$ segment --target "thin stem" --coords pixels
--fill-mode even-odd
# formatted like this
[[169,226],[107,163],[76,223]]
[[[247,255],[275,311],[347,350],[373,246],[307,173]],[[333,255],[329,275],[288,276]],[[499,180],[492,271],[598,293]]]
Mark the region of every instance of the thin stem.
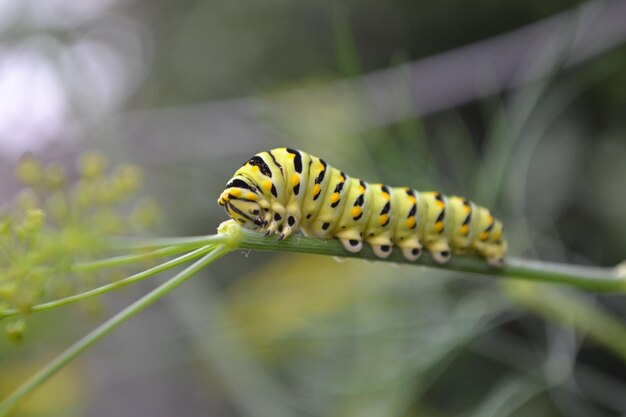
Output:
[[[99,287],[88,291],[45,303],[35,305],[31,307],[30,312],[35,312],[48,310],[67,305],[123,287],[142,280],[174,267],[203,255],[214,247],[210,245],[195,250],[186,254],[123,279]],[[15,316],[21,313],[17,310],[11,309],[0,312],[0,318]]]
[[220,244],[225,243],[231,238],[224,234],[216,234],[211,235],[188,237],[162,238],[148,239],[128,239],[120,238],[112,240],[113,245],[117,248],[124,249],[142,249],[163,247],[178,246],[182,245],[187,246],[193,246],[197,247],[212,244]]
[[483,259],[471,256],[454,256],[452,260],[445,264],[438,264],[428,254],[424,255],[416,262],[407,261],[397,249],[386,259],[382,260],[375,255],[369,246],[365,245],[362,251],[358,253],[351,253],[345,250],[337,239],[321,239],[294,235],[280,242],[275,235],[266,237],[259,233],[250,231],[226,222],[220,226],[220,230],[237,235],[238,248],[266,251],[294,252],[357,258],[398,263],[402,263],[463,272],[481,276],[504,278],[513,278],[544,282],[561,283],[587,290],[600,291],[626,291],[626,271],[621,267],[609,268],[582,266],[513,258],[507,258],[503,267],[499,268],[490,267]]
[[176,246],[161,248],[148,252],[129,255],[125,255],[92,261],[78,263],[72,266],[72,271],[77,272],[88,272],[99,269],[110,267],[116,267],[134,263],[139,261],[172,255],[188,251],[193,248],[186,246],[180,245],[182,246]]
[[27,395],[55,374],[79,355],[129,319],[143,310],[187,280],[207,265],[215,261],[230,250],[226,245],[220,245],[200,259],[175,276],[118,313],[66,350],[23,384],[0,404],[0,417],[4,417]]

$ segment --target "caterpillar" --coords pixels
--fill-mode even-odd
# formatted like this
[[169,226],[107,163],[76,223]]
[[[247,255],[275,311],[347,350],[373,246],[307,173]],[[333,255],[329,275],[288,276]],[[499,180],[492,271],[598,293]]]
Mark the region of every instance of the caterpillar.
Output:
[[373,184],[351,177],[327,164],[324,160],[304,152],[288,148],[278,148],[258,153],[243,164],[229,180],[217,203],[224,207],[229,216],[243,227],[269,234],[276,233],[281,240],[297,230],[308,236],[339,239],[346,250],[353,253],[361,251],[364,242],[368,243],[377,257],[386,258],[391,254],[393,246],[400,248],[405,258],[410,261],[418,260],[424,247],[437,263],[447,263],[453,254],[478,254],[494,267],[502,266],[507,249],[502,223],[494,217],[488,209],[481,207],[462,197],[444,195],[438,192],[420,192],[408,187],[392,187],[378,183]]

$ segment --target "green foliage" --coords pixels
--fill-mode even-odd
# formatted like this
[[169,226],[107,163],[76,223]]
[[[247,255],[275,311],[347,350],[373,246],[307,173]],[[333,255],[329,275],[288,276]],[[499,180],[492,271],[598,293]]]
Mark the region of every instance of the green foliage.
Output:
[[5,332],[10,340],[19,341],[26,327],[25,318],[36,304],[53,299],[69,296],[110,278],[96,271],[81,271],[74,268],[77,262],[84,262],[101,257],[112,249],[108,241],[114,235],[142,232],[152,227],[158,218],[158,208],[149,200],[137,200],[137,193],[142,181],[141,169],[133,165],[121,165],[110,169],[105,157],[98,153],[87,153],[80,158],[77,165],[77,180],[70,181],[64,167],[56,163],[43,166],[33,155],[27,154],[20,160],[15,174],[25,187],[17,196],[13,204],[4,210],[0,222],[0,319],[6,311],[18,311],[20,316],[4,323]]

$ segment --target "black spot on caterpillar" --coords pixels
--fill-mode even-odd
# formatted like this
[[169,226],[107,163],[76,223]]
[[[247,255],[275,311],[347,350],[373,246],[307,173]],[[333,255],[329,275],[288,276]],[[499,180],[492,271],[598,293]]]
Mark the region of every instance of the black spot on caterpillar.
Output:
[[258,166],[261,172],[262,173],[267,176],[271,178],[272,174],[270,169],[268,165],[263,161],[263,159],[258,156],[254,156],[254,157],[250,159],[247,163],[252,166]]
[[440,263],[446,262],[455,254],[476,254],[485,258],[490,265],[501,265],[507,250],[502,223],[487,210],[462,197],[446,196],[438,192],[419,192],[408,187],[395,187],[379,184],[372,185],[358,179],[350,177],[319,158],[298,150],[287,148],[278,148],[255,155],[238,170],[227,184],[218,201],[232,218],[244,227],[266,233],[275,233],[287,238],[295,229],[311,236],[339,239],[347,251],[360,252],[364,242],[370,244],[375,254],[382,258],[388,257],[394,246],[399,248],[408,260],[417,260],[423,247]]

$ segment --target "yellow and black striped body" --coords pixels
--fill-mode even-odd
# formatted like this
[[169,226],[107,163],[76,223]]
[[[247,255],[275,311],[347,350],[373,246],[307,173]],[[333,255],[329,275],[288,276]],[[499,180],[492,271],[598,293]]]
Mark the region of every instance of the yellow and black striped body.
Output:
[[318,158],[301,151],[285,148],[277,148],[254,156],[235,173],[218,200],[232,218],[244,227],[266,233],[277,233],[282,238],[289,236],[294,230],[301,230],[305,235],[340,239],[346,250],[358,253],[365,242],[369,243],[377,256],[385,259],[397,245],[408,260],[416,260],[420,255],[422,247],[429,251],[437,262],[446,263],[453,254],[477,254],[484,257],[490,265],[500,266],[507,250],[502,223],[487,210],[461,197],[447,197],[437,192],[420,192],[407,187],[391,187],[381,184],[370,184],[349,176]]

